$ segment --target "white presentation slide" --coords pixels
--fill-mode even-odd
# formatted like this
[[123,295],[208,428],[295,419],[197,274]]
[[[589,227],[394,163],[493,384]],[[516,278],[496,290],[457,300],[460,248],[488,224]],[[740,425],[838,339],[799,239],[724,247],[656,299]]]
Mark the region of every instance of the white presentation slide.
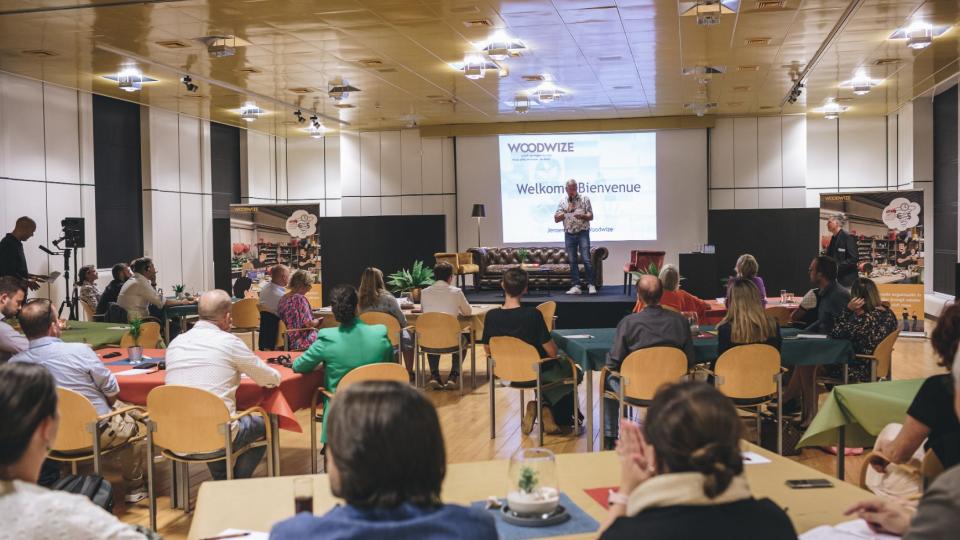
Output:
[[589,197],[594,216],[591,226],[591,241],[655,240],[657,236],[656,219],[656,133],[634,133],[527,135],[499,136],[503,238],[504,243],[564,242],[563,222],[557,223],[553,219],[562,200],[566,200],[565,185],[570,178],[576,180],[580,194]]

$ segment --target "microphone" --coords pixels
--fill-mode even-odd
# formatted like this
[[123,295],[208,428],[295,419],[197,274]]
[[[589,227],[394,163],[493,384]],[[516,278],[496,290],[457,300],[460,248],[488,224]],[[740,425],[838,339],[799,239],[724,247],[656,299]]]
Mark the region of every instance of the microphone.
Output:
[[59,250],[59,245],[65,238],[66,237],[62,237],[58,239],[53,241],[52,244],[56,246]]
[[56,255],[56,254],[44,246],[40,244],[39,249],[46,253],[50,255]]

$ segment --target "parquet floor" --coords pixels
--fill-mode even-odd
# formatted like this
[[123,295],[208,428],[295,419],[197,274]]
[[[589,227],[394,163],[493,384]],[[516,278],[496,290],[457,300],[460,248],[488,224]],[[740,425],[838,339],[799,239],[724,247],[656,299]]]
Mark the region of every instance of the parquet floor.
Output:
[[[469,361],[464,363],[467,375],[465,393],[461,398],[456,391],[431,392],[427,394],[437,407],[445,438],[448,462],[455,463],[507,458],[518,448],[536,446],[536,429],[530,437],[521,436],[519,423],[521,407],[517,390],[502,388],[496,389],[497,435],[495,439],[489,439],[488,388],[485,375],[485,362],[478,362],[477,389],[469,388]],[[927,340],[902,338],[896,345],[893,363],[893,374],[896,379],[922,378],[943,371],[936,364],[935,357]],[[191,516],[179,510],[170,510],[167,492],[168,464],[157,465],[159,502],[158,525],[160,534],[169,539],[185,538],[189,530]],[[286,475],[309,474],[309,432],[301,433],[281,431],[281,474]],[[123,504],[119,471],[112,466],[107,466],[107,476],[118,488],[115,512],[122,520],[145,525],[149,522],[145,501],[131,506]],[[835,457],[818,449],[805,449],[801,455],[793,458],[811,467],[829,473],[835,470]],[[586,437],[547,436],[545,446],[558,453],[586,452]],[[191,480],[194,498],[200,483],[210,479],[205,467],[195,466],[191,468]],[[855,482],[863,457],[847,457],[847,482]],[[599,393],[594,389],[594,443],[599,446],[600,420]],[[300,411],[297,416],[302,426],[308,426],[308,411]],[[581,385],[580,400],[585,403],[585,389]],[[264,474],[262,464],[256,475]],[[928,332],[933,327],[928,320]]]

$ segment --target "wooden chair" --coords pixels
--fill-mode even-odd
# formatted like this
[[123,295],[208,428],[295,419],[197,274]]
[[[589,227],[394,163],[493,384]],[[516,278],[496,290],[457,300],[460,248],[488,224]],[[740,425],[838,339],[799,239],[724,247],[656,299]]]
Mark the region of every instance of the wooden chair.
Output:
[[360,320],[369,325],[382,325],[386,327],[389,340],[394,349],[398,362],[400,361],[402,329],[397,319],[391,315],[386,313],[369,311],[359,314]]
[[[416,332],[415,337],[415,369],[418,386],[426,383],[424,371],[427,362],[426,354],[460,353],[459,361],[462,365],[465,358],[466,350],[461,340],[461,336],[464,330],[458,318],[445,313],[432,312],[421,314],[417,319],[414,326]],[[459,390],[462,396],[463,388],[462,372],[459,381]],[[472,372],[475,378],[475,357],[471,362]]]
[[231,307],[231,315],[233,322],[232,333],[250,333],[251,339],[251,350],[257,350],[256,333],[259,329],[260,323],[260,312],[257,298],[245,298],[235,302]]
[[870,378],[871,382],[877,382],[878,379],[891,380],[891,373],[892,355],[895,343],[901,330],[897,329],[887,336],[877,345],[872,354],[867,355],[863,354],[856,354],[855,358],[870,362]]
[[794,308],[790,308],[783,306],[772,306],[767,308],[766,309],[766,313],[776,319],[778,323],[781,327],[790,325],[791,321],[791,317],[794,311]]
[[[923,459],[919,468],[914,465],[895,465],[904,468],[920,477],[922,490],[925,491],[929,486],[944,470],[944,466],[935,453],[931,450],[927,450],[924,455]],[[866,482],[866,478],[872,457],[880,457],[889,462],[889,460],[879,451],[873,450],[865,455],[861,467],[859,475],[859,487],[863,489],[868,489]]]
[[[156,531],[156,495],[154,487],[154,446],[161,448],[161,455],[182,467],[184,482],[189,482],[189,464],[225,461],[227,478],[232,479],[236,458],[251,449],[266,446],[267,474],[272,477],[274,471],[271,422],[267,413],[261,407],[255,407],[231,416],[223,400],[211,392],[193,387],[166,385],[154,388],[147,396],[147,409],[149,416],[147,423],[147,467],[150,520],[150,527]],[[237,450],[232,449],[231,423],[244,416],[261,415],[265,423],[266,435],[264,441],[257,441]],[[226,452],[223,457],[206,458],[201,456],[222,450]],[[189,495],[184,502],[185,511],[190,512]],[[183,493],[189,494],[189,485],[185,485]]]
[[554,331],[557,317],[555,314],[556,313],[557,305],[555,301],[547,301],[536,306],[538,310],[542,313],[548,331]]
[[[407,384],[409,380],[406,368],[400,364],[379,362],[365,365],[352,369],[342,378],[337,386],[336,391],[341,391],[356,383],[366,381],[395,381]],[[317,464],[318,460],[317,435],[316,430],[317,423],[323,423],[324,409],[317,409],[323,397],[333,399],[335,395],[334,391],[321,387],[315,391],[311,401],[311,473],[316,474],[318,469]]]
[[278,331],[277,348],[286,351],[290,351],[289,340],[289,334],[294,333],[316,331],[317,329],[312,327],[288,329],[286,325],[282,319],[279,320]]
[[601,370],[600,389],[606,388],[605,382],[608,377],[620,378],[621,384],[617,393],[604,389],[602,397],[617,400],[619,404],[618,408],[621,421],[625,405],[637,407],[648,407],[658,389],[665,384],[678,382],[688,374],[687,358],[682,349],[660,346],[636,350],[629,354],[624,360],[619,371],[605,369]]
[[[543,405],[542,396],[543,390],[557,386],[573,384],[574,420],[574,435],[579,436],[580,427],[579,418],[578,371],[576,365],[569,357],[557,358],[540,358],[536,348],[514,337],[499,336],[491,339],[489,344],[490,352],[488,360],[490,425],[490,438],[494,440],[496,431],[495,412],[495,377],[509,382],[509,387],[520,389],[521,417],[523,413],[524,399],[524,389],[535,389],[537,404],[536,411],[539,428],[539,446],[543,446],[544,436],[543,422],[540,417]],[[571,370],[571,377],[552,382],[544,385],[541,376],[541,367],[543,363],[551,360],[556,360],[567,363]]]
[[772,402],[777,404],[776,420],[777,424],[777,452],[782,455],[782,375],[785,370],[781,367],[780,352],[775,348],[765,344],[752,344],[733,347],[722,354],[717,360],[713,371],[705,368],[698,369],[714,376],[716,387],[733,401],[734,405],[741,409],[755,409],[758,445],[760,437],[761,417],[764,406]]
[[143,407],[129,406],[114,410],[104,415],[98,415],[94,405],[84,396],[69,389],[57,387],[58,401],[59,428],[48,458],[58,461],[71,463],[71,472],[76,475],[78,462],[92,460],[95,474],[101,475],[101,457],[133,444],[146,438],[146,430],[122,443],[105,448],[101,447],[100,435],[106,423],[114,417],[133,411],[146,412]]
[[96,321],[95,308],[94,306],[90,306],[86,301],[80,300],[79,303],[83,310],[86,321]]
[[161,333],[161,328],[159,322],[142,322],[140,336],[138,340],[134,340],[129,330],[122,336],[119,347],[124,348],[135,346],[140,346],[146,348],[160,348],[163,344]]

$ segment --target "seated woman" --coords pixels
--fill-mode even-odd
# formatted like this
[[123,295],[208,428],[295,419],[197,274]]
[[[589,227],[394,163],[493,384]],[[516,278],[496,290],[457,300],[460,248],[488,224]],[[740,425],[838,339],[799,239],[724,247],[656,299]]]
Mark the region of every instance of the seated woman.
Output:
[[289,291],[279,301],[277,311],[280,318],[286,326],[290,350],[301,351],[306,349],[314,342],[317,334],[316,330],[322,322],[322,318],[314,318],[311,306],[305,295],[312,287],[311,277],[305,271],[296,271],[290,279],[288,286]]
[[727,284],[727,290],[726,301],[729,302],[730,290],[734,278],[740,278],[750,280],[758,289],[761,302],[761,305],[765,307],[767,302],[766,297],[766,292],[763,279],[758,274],[758,264],[753,255],[745,254],[739,257],[736,263],[735,268],[736,275],[731,277]]
[[718,355],[722,355],[727,350],[738,345],[757,344],[768,344],[779,350],[782,343],[779,325],[775,318],[766,313],[760,302],[760,293],[752,281],[741,278],[735,278],[728,286],[728,301],[726,305],[727,311],[723,320],[717,325],[718,343]]
[[445,448],[436,409],[418,390],[398,382],[360,382],[336,396],[328,416],[330,439],[328,447],[329,480],[332,494],[347,502],[342,506],[337,505],[320,518],[304,512],[274,525],[269,536],[274,540],[309,539],[341,540],[367,538],[411,539],[415,538],[485,540],[498,538],[493,517],[484,512],[441,502],[440,493],[446,470]]
[[[925,380],[907,411],[903,424],[891,424],[881,430],[874,447],[874,455],[866,479],[867,487],[879,494],[905,498],[919,493],[921,488],[917,477],[889,464],[901,464],[912,462],[918,466],[925,450],[932,450],[946,469],[960,464],[960,421],[954,408],[955,390],[950,373],[930,376]],[[951,369],[954,365],[960,339],[960,304],[951,304],[943,310],[930,337],[930,342],[939,360],[939,365]]]
[[[338,285],[331,290],[330,299],[333,315],[341,326],[322,329],[316,333],[316,339],[308,349],[293,362],[292,370],[298,373],[307,373],[316,369],[321,363],[324,367],[325,388],[334,392],[341,379],[351,370],[367,364],[392,361],[393,349],[383,325],[367,325],[356,316],[358,300],[357,290],[351,285]],[[323,422],[322,427],[321,442],[326,442],[327,422]],[[324,411],[329,403],[325,398]]]
[[[388,314],[394,317],[402,328],[407,327],[407,320],[400,307],[398,299],[386,289],[382,271],[373,267],[368,267],[362,273],[359,291],[359,313],[380,312]],[[402,330],[400,347],[406,368],[412,379],[413,375],[413,339],[408,330]]]
[[[696,312],[701,321],[709,308],[709,304],[689,292],[680,289],[680,274],[674,265],[669,264],[664,266],[659,275],[663,288],[660,305],[670,307],[682,312]],[[633,311],[638,314],[644,307],[643,302],[638,298]]]
[[78,272],[78,279],[80,288],[79,292],[80,300],[90,307],[92,311],[96,311],[99,304],[101,294],[96,283],[98,275],[95,265],[85,265]]
[[[557,346],[553,341],[542,314],[537,308],[520,305],[522,297],[527,291],[529,276],[523,268],[512,268],[504,272],[501,283],[505,298],[503,307],[490,310],[485,316],[482,340],[485,345],[486,354],[490,354],[489,343],[492,338],[500,336],[515,337],[535,347],[541,358],[557,358]],[[567,383],[544,390],[542,399],[544,406],[540,416],[545,433],[560,433],[562,429],[574,426],[574,410],[573,387]],[[553,360],[543,363],[541,380],[544,384],[572,377],[569,363]],[[537,416],[536,400],[527,403],[521,426],[523,435],[530,434]],[[582,375],[578,369],[578,382]]]
[[610,494],[610,510],[601,530],[601,540],[627,539],[664,540],[706,538],[717,540],[752,538],[768,540],[793,540],[797,537],[790,519],[777,504],[768,499],[755,500],[746,481],[741,451],[742,424],[731,401],[713,387],[703,382],[689,381],[662,387],[655,395],[642,427],[628,421],[622,421],[620,442],[617,449],[621,463],[619,492]]
[[122,522],[84,496],[46,489],[36,485],[41,468],[49,449],[57,437],[58,424],[56,383],[48,370],[39,364],[17,363],[0,364],[0,418],[4,419],[0,424],[0,516],[4,516],[1,537],[6,538],[51,538],[133,540],[158,537],[148,530]]
[[[867,278],[859,277],[851,285],[851,299],[846,307],[836,318],[829,337],[850,340],[856,354],[871,355],[878,344],[897,329],[897,317],[881,301],[879,292],[873,281]],[[848,367],[849,383],[870,382],[870,366],[868,361],[854,359],[849,362]],[[824,367],[824,372],[829,378],[842,379],[842,364],[831,364]]]

